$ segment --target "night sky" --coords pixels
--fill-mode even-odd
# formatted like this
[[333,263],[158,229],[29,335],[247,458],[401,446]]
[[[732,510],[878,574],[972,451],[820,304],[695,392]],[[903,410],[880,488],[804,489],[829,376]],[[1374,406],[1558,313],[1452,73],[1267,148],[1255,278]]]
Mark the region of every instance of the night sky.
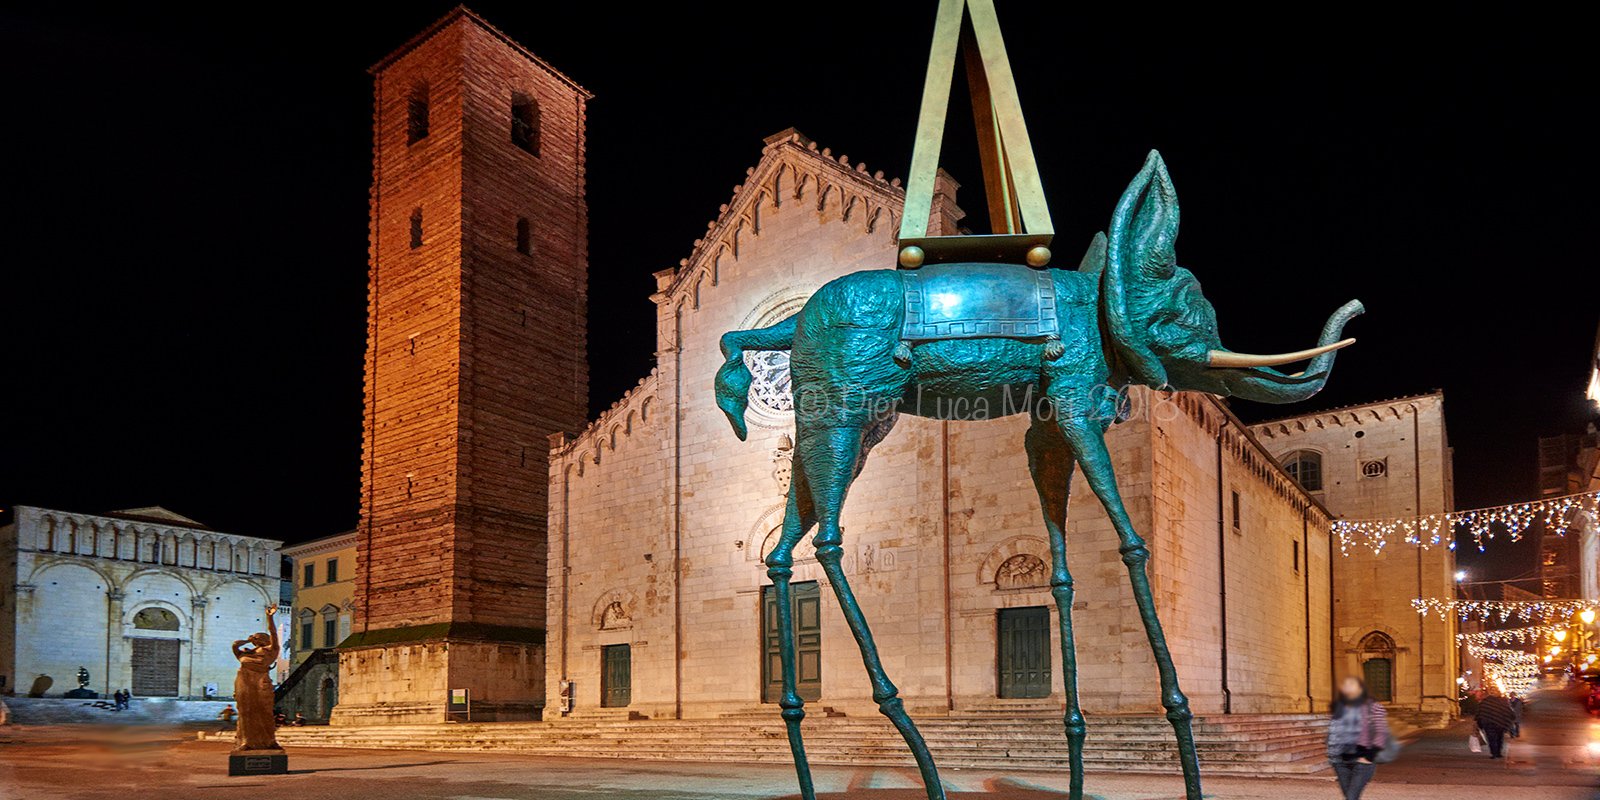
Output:
[[[99,12],[57,4],[0,13],[0,58],[7,80],[0,322],[4,416],[0,420],[0,505],[29,504],[89,512],[159,504],[224,530],[297,541],[353,528],[358,515],[372,64],[449,8],[443,4],[378,4],[362,12],[259,7],[225,21],[150,4]],[[1265,37],[1270,18],[1231,30],[1219,20],[1172,19],[1141,5],[1127,16],[1093,19],[1075,5],[1000,2],[1000,13],[1058,233],[1056,250],[1074,262],[1152,146],[1163,151],[1184,204],[1179,259],[1203,280],[1229,347],[1252,352],[1309,347],[1329,312],[1353,296],[1368,306],[1326,392],[1300,407],[1234,406],[1245,419],[1260,419],[1444,388],[1462,508],[1517,500],[1533,494],[1535,437],[1581,429],[1591,417],[1580,396],[1600,312],[1592,106],[1594,67],[1582,32],[1500,18],[1484,24],[1327,19]],[[482,2],[477,11],[596,93],[590,115],[592,409],[603,409],[652,367],[652,272],[675,265],[759,155],[762,137],[790,126],[873,170],[906,175],[935,2],[784,5],[773,23],[727,6]],[[944,165],[968,185],[960,197],[981,231],[981,187],[966,109],[955,109]],[[1503,577],[1531,566],[1527,544],[1491,549]]]

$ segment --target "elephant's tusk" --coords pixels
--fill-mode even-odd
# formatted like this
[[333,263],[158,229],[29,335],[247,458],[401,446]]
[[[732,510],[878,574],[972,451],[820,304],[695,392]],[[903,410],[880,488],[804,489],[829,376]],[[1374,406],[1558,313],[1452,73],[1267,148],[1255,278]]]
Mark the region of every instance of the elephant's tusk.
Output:
[[1209,350],[1208,367],[1227,368],[1271,367],[1310,359],[1323,354],[1341,349],[1355,343],[1355,338],[1349,338],[1332,344],[1295,352],[1270,355],[1259,355],[1220,350]]

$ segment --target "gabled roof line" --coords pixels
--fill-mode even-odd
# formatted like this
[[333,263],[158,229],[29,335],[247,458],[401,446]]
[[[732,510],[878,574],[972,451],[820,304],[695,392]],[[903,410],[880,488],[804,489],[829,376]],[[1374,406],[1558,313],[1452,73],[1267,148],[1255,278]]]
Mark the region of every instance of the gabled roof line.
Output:
[[[734,224],[759,194],[759,189],[774,169],[788,157],[799,157],[831,172],[836,179],[850,182],[862,190],[873,192],[890,204],[903,203],[905,191],[899,178],[886,178],[883,170],[869,173],[864,162],[852,166],[848,155],[834,156],[832,150],[818,145],[795,128],[791,127],[765,138],[765,146],[757,164],[747,169],[745,180],[733,187],[731,199],[721,206],[717,217],[708,223],[706,233],[694,242],[690,255],[680,260],[670,284],[657,293],[668,297],[678,293],[721,242],[721,237],[729,230],[736,228]],[[894,209],[894,228],[897,236],[899,209]]]

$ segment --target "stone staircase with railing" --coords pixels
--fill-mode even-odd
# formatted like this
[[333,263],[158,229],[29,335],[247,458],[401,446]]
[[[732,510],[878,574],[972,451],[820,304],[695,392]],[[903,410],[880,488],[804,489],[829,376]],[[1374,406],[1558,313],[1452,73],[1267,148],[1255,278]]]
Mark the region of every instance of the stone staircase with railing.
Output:
[[[507,752],[542,756],[784,764],[791,758],[783,726],[774,713],[768,722],[740,716],[700,720],[631,720],[575,719],[537,723],[472,723],[387,726],[283,728],[278,733],[284,746]],[[1325,769],[1325,716],[1306,714],[1214,716],[1195,720],[1194,730],[1203,768],[1213,774],[1310,774]],[[1059,716],[1011,718],[961,717],[924,718],[917,721],[938,763],[948,768],[1066,771],[1069,753]],[[1085,771],[1177,773],[1176,749],[1171,726],[1160,716],[1090,717],[1085,752]],[[808,753],[813,764],[896,767],[915,766],[902,740],[885,719],[815,715],[808,716],[804,726]],[[202,738],[229,738],[229,733],[201,733]]]

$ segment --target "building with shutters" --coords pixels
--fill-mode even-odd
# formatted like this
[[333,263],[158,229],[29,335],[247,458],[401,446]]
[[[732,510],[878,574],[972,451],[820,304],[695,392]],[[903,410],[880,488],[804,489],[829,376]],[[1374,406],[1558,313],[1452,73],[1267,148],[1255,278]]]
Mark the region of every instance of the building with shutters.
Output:
[[291,635],[285,639],[292,667],[281,676],[277,691],[277,706],[291,718],[297,713],[314,722],[326,722],[338,701],[338,655],[335,648],[351,634],[354,611],[356,532],[352,530],[286,547],[280,552],[291,564],[285,577],[293,592],[287,614]]
[[354,607],[356,532],[352,530],[282,548],[281,553],[290,562],[290,572],[285,577],[292,585],[292,638],[288,642],[292,668],[303,664],[316,650],[336,648],[351,633]]
[[104,695],[127,688],[137,697],[230,697],[238,667],[230,643],[266,628],[265,608],[278,602],[281,542],[214,531],[191,519],[155,506],[94,515],[19,505],[13,522],[0,529],[0,687],[7,693],[54,696],[77,687],[78,669],[88,669],[91,689]]

